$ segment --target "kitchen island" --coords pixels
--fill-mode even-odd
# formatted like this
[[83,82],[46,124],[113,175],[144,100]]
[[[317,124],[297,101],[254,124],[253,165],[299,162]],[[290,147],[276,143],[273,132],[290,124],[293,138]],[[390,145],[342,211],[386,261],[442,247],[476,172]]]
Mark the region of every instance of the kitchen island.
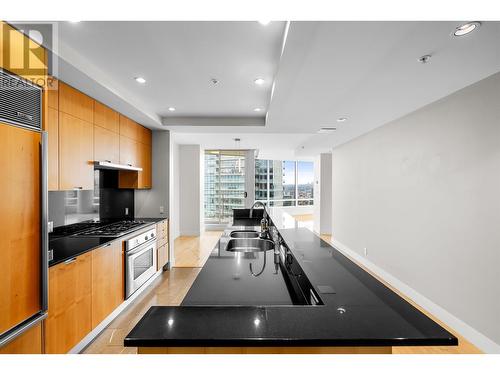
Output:
[[270,210],[272,237],[278,245],[276,251],[250,252],[227,251],[232,232],[260,230],[256,225],[260,220],[236,215],[233,225],[227,228],[180,306],[156,306],[151,308],[125,338],[124,345],[137,347],[140,353],[392,353],[392,346],[411,346],[458,345],[457,338],[422,313],[308,229],[299,227],[293,219],[279,210]]

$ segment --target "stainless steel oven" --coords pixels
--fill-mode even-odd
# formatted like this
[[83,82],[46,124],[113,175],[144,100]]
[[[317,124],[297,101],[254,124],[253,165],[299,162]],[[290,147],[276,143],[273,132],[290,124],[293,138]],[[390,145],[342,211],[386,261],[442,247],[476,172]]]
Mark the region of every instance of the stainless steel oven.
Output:
[[157,272],[156,245],[156,233],[155,229],[151,229],[133,237],[126,241],[125,246],[126,251],[125,256],[125,295],[127,299],[148,280]]

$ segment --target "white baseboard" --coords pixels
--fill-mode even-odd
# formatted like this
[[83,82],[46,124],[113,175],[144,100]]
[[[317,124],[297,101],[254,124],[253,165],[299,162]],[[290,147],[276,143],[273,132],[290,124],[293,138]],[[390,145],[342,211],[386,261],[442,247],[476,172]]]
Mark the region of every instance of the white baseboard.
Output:
[[473,328],[421,294],[370,261],[338,241],[334,240],[332,242],[333,246],[350,258],[361,264],[372,272],[415,302],[417,304],[430,313],[435,316],[461,335],[485,353],[491,354],[500,353],[500,345],[495,342]]

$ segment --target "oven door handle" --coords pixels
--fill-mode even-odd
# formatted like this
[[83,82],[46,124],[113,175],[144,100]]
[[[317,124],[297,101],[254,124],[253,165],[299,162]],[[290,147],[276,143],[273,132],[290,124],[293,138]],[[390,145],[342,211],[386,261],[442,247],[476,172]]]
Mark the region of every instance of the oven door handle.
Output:
[[148,243],[146,243],[129,252],[126,253],[127,257],[131,257],[135,255],[139,255],[142,253],[143,253],[152,247],[155,248],[155,241],[151,241]]

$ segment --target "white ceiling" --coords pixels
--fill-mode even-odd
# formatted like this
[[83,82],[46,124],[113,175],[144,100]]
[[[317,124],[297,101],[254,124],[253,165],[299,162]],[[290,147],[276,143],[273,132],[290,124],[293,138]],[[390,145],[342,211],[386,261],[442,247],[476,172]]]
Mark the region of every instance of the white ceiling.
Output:
[[[298,156],[323,152],[500,71],[500,22],[485,22],[478,31],[461,38],[455,38],[450,35],[459,22],[291,22],[281,56],[285,22],[273,22],[266,26],[247,21],[243,22],[101,22],[59,23],[60,55],[64,60],[59,72],[62,78],[147,126],[172,130],[176,133],[191,133],[177,138],[180,143],[212,143],[206,146],[216,148],[230,143],[237,133],[249,148],[291,150]],[[230,118],[256,118],[255,107],[268,109],[266,126],[241,126],[258,125],[258,121],[237,121]],[[338,126],[334,134],[316,134],[320,126]],[[168,116],[172,125],[179,117],[178,126],[161,126],[162,116]],[[429,63],[421,65],[416,59],[425,54],[433,55]],[[252,81],[257,77],[266,78],[265,87],[256,87]],[[144,76],[148,82],[141,87],[132,79],[136,76]],[[211,77],[219,78],[220,84],[214,87],[210,82]],[[347,117],[348,121],[338,125],[337,117]],[[177,107],[173,114],[165,110],[171,106]],[[270,94],[273,80],[275,84],[272,99]]]
[[[92,76],[97,68],[110,87],[124,94],[134,102],[142,103],[145,110],[157,116],[222,117],[264,117],[269,103],[272,85],[278,66],[285,22],[275,22],[265,26],[253,21],[237,22],[97,22],[93,21],[75,23],[59,22],[59,55],[68,62]],[[139,76],[145,78],[147,82],[142,86],[133,79]],[[254,83],[255,78],[263,78],[265,83],[259,86]],[[212,77],[219,81],[215,86],[211,81]],[[169,107],[177,108],[175,112],[168,112]],[[262,108],[259,114],[253,108]]]

